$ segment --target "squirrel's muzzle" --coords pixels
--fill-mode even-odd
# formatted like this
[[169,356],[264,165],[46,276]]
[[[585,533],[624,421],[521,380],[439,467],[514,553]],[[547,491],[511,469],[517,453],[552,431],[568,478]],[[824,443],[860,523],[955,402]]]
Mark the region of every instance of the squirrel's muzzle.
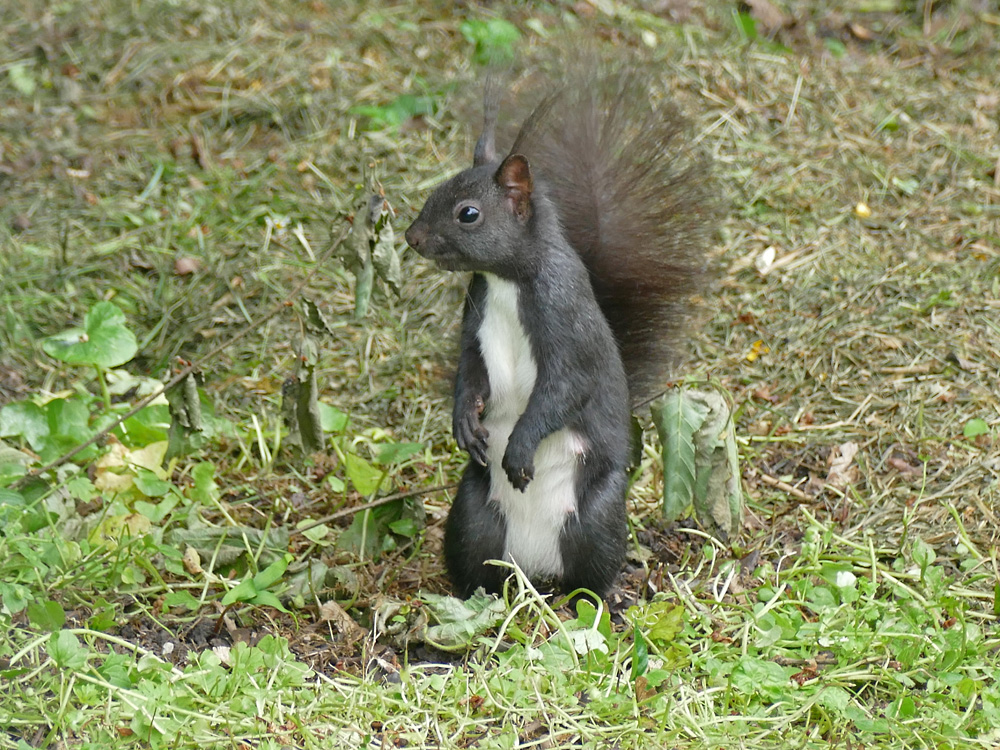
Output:
[[421,246],[426,244],[428,233],[426,225],[421,225],[415,222],[406,230],[404,235],[407,243],[410,247],[419,252],[421,251]]

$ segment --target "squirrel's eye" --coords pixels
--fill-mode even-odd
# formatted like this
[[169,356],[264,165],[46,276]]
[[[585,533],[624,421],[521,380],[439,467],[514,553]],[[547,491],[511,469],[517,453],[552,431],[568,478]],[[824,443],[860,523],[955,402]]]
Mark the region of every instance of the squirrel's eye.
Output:
[[457,218],[460,223],[469,224],[476,222],[480,215],[480,210],[474,206],[468,205],[460,209],[457,214]]

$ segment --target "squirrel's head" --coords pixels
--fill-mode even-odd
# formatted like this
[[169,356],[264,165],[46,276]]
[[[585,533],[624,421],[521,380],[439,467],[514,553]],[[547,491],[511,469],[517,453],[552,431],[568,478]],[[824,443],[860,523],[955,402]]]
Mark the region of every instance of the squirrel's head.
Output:
[[428,199],[417,218],[405,233],[406,242],[420,254],[448,270],[471,270],[508,275],[515,272],[523,237],[533,213],[531,200],[534,184],[528,161],[522,154],[510,154],[498,166],[485,164],[463,171],[437,188]]

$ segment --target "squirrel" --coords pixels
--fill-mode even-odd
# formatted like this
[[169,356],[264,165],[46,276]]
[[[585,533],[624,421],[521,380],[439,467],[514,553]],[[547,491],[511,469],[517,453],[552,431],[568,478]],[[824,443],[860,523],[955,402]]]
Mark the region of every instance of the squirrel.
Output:
[[631,407],[662,392],[693,295],[704,287],[716,208],[708,159],[690,147],[686,120],[672,102],[652,100],[648,78],[635,68],[569,74],[529,113],[506,156],[498,158],[495,140],[502,91],[494,78],[486,82],[483,131],[475,146],[473,166],[436,187],[404,236],[410,247],[445,270],[473,272],[464,307],[454,394],[453,429],[458,446],[471,455],[446,522],[444,547],[447,570],[458,594],[468,598],[478,587],[499,594],[510,571],[487,560],[514,560],[531,580],[553,581],[563,591],[587,590],[604,597],[623,566],[627,539],[626,503],[631,432]]

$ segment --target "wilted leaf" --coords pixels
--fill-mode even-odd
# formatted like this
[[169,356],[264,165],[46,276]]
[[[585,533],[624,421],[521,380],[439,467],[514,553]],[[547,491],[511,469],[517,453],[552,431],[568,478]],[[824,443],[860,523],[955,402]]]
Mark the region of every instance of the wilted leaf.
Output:
[[664,513],[668,521],[676,519],[690,506],[694,507],[700,523],[713,535],[725,540],[738,530],[742,521],[742,495],[734,430],[728,405],[722,396],[714,392],[676,389],[653,407],[653,414],[663,447],[664,471]]
[[303,316],[308,330],[313,333],[324,334],[332,334],[334,331],[334,327],[329,321],[319,306],[311,299],[307,297],[303,297],[301,301],[304,312]]
[[166,441],[159,441],[138,449],[128,451],[125,458],[129,464],[143,468],[151,472],[161,479],[166,479],[167,473],[163,468],[164,459],[168,446]]
[[351,643],[356,642],[366,637],[367,633],[335,600],[329,600],[320,604],[318,612],[320,621],[333,623],[339,632],[347,637]]
[[427,628],[424,637],[425,641],[443,650],[463,650],[469,648],[476,638],[502,622],[506,614],[506,608],[503,601],[491,596],[486,596],[480,588],[473,596],[466,600],[461,600],[454,597],[423,593],[421,596],[432,616],[439,624]]
[[305,379],[300,385],[296,407],[297,414],[298,434],[303,448],[306,452],[310,453],[320,450],[324,445],[324,438],[318,404],[318,394],[319,390],[314,366],[310,365],[305,367]]
[[201,404],[197,388],[197,379],[192,371],[178,385],[166,392],[166,396],[169,405],[170,423],[168,437],[168,448],[165,455],[167,460],[184,453],[193,436],[201,433],[204,429]]
[[190,574],[196,576],[202,575],[204,571],[201,566],[200,556],[195,548],[188,545],[185,549],[182,560],[185,570]]
[[391,224],[391,212],[383,195],[376,187],[374,179],[370,173],[366,177],[366,191],[360,195],[354,206],[354,218],[351,230],[342,244],[342,253],[346,267],[355,275],[355,320],[362,320],[367,314],[376,272],[397,294],[401,280],[401,272],[396,250],[394,233]]
[[274,527],[268,532],[245,526],[237,527],[211,527],[196,529],[173,528],[165,534],[165,541],[178,549],[190,546],[197,554],[199,560],[215,560],[216,570],[221,566],[229,565],[245,554],[261,550],[259,562],[266,566],[287,552],[289,540],[289,531],[283,527]]
[[201,266],[201,262],[198,258],[189,256],[183,256],[175,259],[174,269],[174,273],[179,276],[185,276],[190,275],[199,270]]
[[689,398],[686,391],[674,389],[651,407],[655,423],[663,448],[664,490],[664,517],[669,522],[677,520],[693,502],[695,495],[696,473],[694,434],[704,423],[708,415],[708,406],[694,399]]
[[390,287],[395,294],[399,294],[402,281],[401,265],[395,246],[395,237],[393,228],[390,222],[390,215],[388,211],[384,211],[376,224],[377,239],[372,250],[372,258],[377,275]]

